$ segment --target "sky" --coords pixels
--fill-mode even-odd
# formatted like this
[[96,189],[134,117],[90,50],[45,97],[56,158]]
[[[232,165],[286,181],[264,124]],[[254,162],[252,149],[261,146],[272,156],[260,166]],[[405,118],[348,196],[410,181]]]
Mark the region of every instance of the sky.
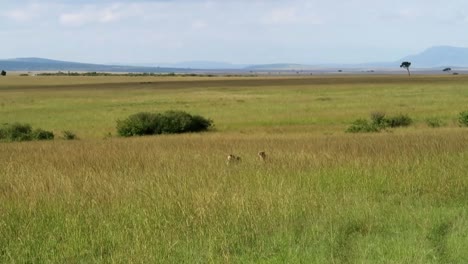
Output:
[[35,57],[95,63],[169,63],[191,61],[218,61],[239,64],[292,63],[314,64],[395,61],[407,55],[418,53],[431,46],[444,45],[468,47],[468,1],[464,0],[220,0],[95,0],[0,0],[0,58]]

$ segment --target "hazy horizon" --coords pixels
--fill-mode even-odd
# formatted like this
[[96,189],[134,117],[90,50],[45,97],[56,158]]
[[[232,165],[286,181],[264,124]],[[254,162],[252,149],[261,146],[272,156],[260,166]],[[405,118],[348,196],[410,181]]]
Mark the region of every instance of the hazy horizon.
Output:
[[442,45],[467,46],[468,38],[465,34],[468,18],[468,2],[456,0],[449,3],[433,0],[398,0],[384,3],[367,0],[332,1],[280,0],[201,1],[179,0],[134,1],[124,0],[118,1],[106,0],[98,2],[87,0],[43,0],[45,1],[21,0],[2,4],[0,34],[3,41],[0,51],[0,58],[37,57],[68,61],[95,63],[173,63],[193,61],[212,61],[246,65],[253,64],[287,63],[310,64],[329,64],[340,63],[347,64],[398,60],[405,56],[420,52],[428,47]]

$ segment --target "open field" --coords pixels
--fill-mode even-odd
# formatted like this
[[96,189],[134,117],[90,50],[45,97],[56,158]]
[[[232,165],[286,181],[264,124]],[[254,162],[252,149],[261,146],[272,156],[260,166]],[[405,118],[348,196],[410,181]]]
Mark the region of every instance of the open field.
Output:
[[167,77],[158,78],[114,77],[16,77],[0,78],[0,123],[16,121],[26,122],[59,133],[63,130],[74,131],[83,138],[100,138],[110,133],[115,134],[116,120],[140,111],[163,111],[171,109],[183,110],[203,115],[214,120],[218,131],[229,132],[259,132],[272,133],[288,131],[319,133],[319,134],[340,132],[355,119],[367,117],[371,111],[383,111],[390,114],[407,113],[421,124],[427,118],[439,118],[453,127],[457,113],[466,108],[468,92],[466,88],[468,76],[415,77],[410,79],[405,76],[368,76],[277,78],[243,77],[239,78]]
[[[202,78],[62,77],[8,77],[0,79],[0,123],[19,121],[56,132],[72,129],[81,139],[74,141],[57,140],[45,142],[0,143],[0,262],[15,263],[467,263],[468,257],[468,129],[456,126],[456,115],[468,107],[468,76],[386,76]],[[170,135],[124,139],[115,136],[115,121],[140,111],[162,111],[171,109],[182,110],[214,119],[215,131],[200,134]],[[367,117],[371,111],[409,114],[416,122],[410,127],[373,134],[347,134],[343,132],[354,119]],[[228,153],[240,155],[243,161],[230,167],[224,163]],[[424,123],[426,118],[439,118],[445,125],[440,128],[430,128]],[[260,150],[266,150],[269,159],[263,164],[255,155]]]

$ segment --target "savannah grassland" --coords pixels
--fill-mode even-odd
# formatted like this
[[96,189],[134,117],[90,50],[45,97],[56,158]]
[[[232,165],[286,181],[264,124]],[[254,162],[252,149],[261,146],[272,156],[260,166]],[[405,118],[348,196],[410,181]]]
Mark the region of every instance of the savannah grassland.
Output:
[[[74,131],[80,139],[72,141],[58,139],[48,142],[0,143],[0,262],[5,263],[468,263],[468,130],[457,126],[457,113],[468,109],[468,76],[415,76],[410,78],[403,76],[343,76],[212,78],[172,77],[30,77],[8,76],[0,79],[0,123],[24,122],[59,134],[64,130]],[[135,138],[118,138],[115,131],[116,120],[141,111],[158,111],[181,110],[211,118],[216,123],[213,131],[199,134],[169,135]],[[355,119],[368,117],[371,111],[410,115],[416,122],[410,127],[369,134],[348,134],[343,132]],[[230,166],[224,163],[229,153],[240,155],[243,162]],[[445,124],[440,128],[430,128],[425,123],[426,118],[438,118]],[[267,151],[268,159],[264,164],[257,159],[256,153],[261,150]]]

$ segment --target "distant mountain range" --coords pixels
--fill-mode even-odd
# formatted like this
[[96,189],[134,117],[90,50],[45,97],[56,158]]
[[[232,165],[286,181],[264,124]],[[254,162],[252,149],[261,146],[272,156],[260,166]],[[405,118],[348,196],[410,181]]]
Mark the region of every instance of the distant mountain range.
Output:
[[146,67],[140,66],[109,65],[97,64],[81,63],[46,59],[40,58],[17,58],[13,59],[0,60],[0,69],[8,71],[69,71],[102,72],[139,72],[141,73],[158,72],[164,73],[177,71],[178,72],[188,71],[187,69],[173,68]]
[[432,47],[418,54],[408,56],[400,60],[402,61],[409,61],[417,67],[468,67],[468,48],[445,46],[435,46],[437,47]]
[[223,62],[213,61],[186,61],[188,62],[168,63],[156,63],[134,64],[130,64],[134,66],[157,67],[174,68],[195,69],[217,69],[221,70],[226,69],[242,69],[248,66],[244,64],[235,64]]
[[449,67],[468,68],[468,48],[445,46],[434,46],[418,54],[407,56],[396,61],[390,62],[377,62],[353,64],[319,64],[315,65],[293,64],[284,63],[282,64],[254,65],[246,68],[252,70],[306,70],[329,69],[350,69],[361,70],[378,68],[376,69],[389,69],[391,68],[398,69],[402,61],[410,61],[413,68],[420,68],[435,69]]
[[423,68],[436,69],[444,67],[468,68],[468,48],[445,46],[436,46],[428,49],[418,54],[407,56],[397,61],[389,62],[381,62],[354,64],[312,64],[308,65],[302,64],[286,63],[255,65],[241,65],[222,62],[202,61],[196,61],[176,63],[157,63],[126,65],[121,65],[117,64],[111,65],[82,63],[62,61],[38,58],[21,58],[0,60],[0,70],[13,71],[64,71],[97,72],[130,72],[155,73],[209,71],[238,71],[242,72],[261,71],[312,71],[344,69],[364,70],[377,69],[399,69],[399,66],[402,61],[410,61],[413,68]]

